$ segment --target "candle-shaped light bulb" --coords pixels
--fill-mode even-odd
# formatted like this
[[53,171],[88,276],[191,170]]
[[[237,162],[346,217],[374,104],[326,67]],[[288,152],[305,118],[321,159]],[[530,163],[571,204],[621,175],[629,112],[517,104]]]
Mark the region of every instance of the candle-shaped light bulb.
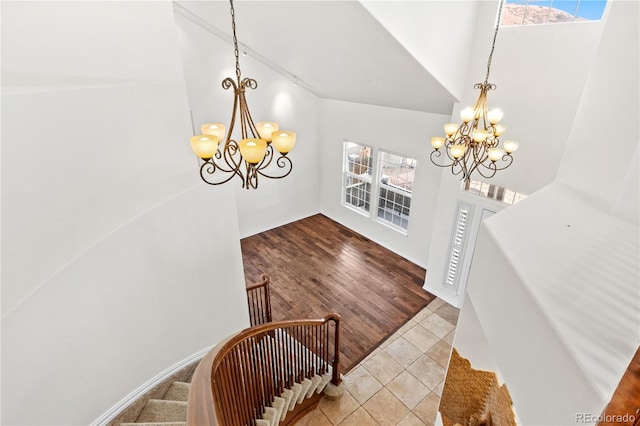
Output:
[[445,140],[443,137],[432,137],[431,139],[431,143],[434,149],[438,150],[439,149],[443,146],[444,146]]

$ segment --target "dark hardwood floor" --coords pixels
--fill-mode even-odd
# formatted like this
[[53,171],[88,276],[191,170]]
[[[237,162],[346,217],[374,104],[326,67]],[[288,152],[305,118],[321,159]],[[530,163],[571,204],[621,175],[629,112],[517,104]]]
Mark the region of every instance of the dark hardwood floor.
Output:
[[245,275],[247,285],[259,282],[262,273],[271,275],[271,296],[274,321],[294,319],[321,318],[331,311],[341,315],[341,360],[342,372],[346,373],[371,352],[374,348],[436,297],[422,289],[426,270],[322,215],[316,215],[241,240]]

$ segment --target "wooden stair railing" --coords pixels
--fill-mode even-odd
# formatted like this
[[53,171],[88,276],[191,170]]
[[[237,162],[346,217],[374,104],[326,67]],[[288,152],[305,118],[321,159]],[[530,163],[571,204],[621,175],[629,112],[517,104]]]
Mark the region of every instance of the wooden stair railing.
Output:
[[[187,426],[217,425],[232,426],[255,425],[257,419],[261,419],[265,411],[283,391],[306,379],[331,373],[331,383],[337,386],[340,382],[339,359],[340,315],[331,314],[322,319],[312,320],[293,320],[267,323],[248,328],[220,343],[205,356],[197,368],[192,379],[187,411]],[[300,417],[290,416],[284,424],[293,424]]]
[[249,309],[250,325],[255,326],[273,321],[272,320],[270,297],[270,276],[266,274],[262,274],[262,282],[249,286],[246,289],[248,305]]

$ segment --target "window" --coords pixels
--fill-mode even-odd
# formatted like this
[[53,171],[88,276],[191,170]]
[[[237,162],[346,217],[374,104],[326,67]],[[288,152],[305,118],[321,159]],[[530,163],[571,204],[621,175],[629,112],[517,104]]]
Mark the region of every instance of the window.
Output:
[[524,25],[592,21],[601,19],[607,2],[606,0],[506,0],[500,25],[503,26],[515,26]]
[[345,205],[354,208],[363,212],[368,213],[370,209],[372,169],[372,148],[367,146],[358,144],[353,142],[344,141],[344,196],[343,200]]
[[514,204],[523,199],[528,195],[521,193],[509,189],[484,182],[471,180],[467,189],[465,188],[466,191],[488,198],[494,199],[507,204]]
[[381,151],[379,165],[379,191],[377,216],[379,221],[386,223],[406,231],[408,224],[415,169],[417,159]]

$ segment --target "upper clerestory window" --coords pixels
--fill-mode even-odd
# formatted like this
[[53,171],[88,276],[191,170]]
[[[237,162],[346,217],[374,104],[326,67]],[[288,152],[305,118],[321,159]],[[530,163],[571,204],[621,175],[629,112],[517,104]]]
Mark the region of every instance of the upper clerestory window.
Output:
[[506,0],[501,21],[501,26],[512,26],[576,22],[594,21],[601,20],[606,6],[607,0]]

